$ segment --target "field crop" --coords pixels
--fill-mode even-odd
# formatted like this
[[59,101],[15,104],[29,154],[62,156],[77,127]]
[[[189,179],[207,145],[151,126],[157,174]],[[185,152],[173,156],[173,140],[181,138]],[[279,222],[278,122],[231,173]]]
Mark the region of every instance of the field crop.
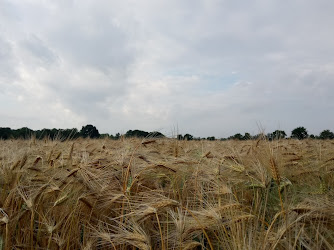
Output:
[[334,249],[334,194],[333,190],[334,152],[334,141],[307,140],[251,141],[181,141],[173,139],[122,139],[117,141],[80,139],[74,141],[30,140],[0,141],[0,249]]

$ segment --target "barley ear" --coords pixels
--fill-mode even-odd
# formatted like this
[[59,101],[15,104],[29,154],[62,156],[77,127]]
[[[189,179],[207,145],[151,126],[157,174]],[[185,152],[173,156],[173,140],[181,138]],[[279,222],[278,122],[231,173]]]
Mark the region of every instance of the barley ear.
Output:
[[270,160],[270,167],[272,174],[272,176],[275,182],[279,185],[280,183],[280,178],[281,180],[280,174],[278,170],[277,165],[273,157],[271,157]]

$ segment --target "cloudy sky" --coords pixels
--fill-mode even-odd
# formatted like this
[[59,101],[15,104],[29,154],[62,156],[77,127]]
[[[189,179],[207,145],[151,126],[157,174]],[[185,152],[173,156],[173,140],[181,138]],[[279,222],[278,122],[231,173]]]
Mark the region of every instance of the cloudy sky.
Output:
[[128,129],[157,130],[171,136],[178,127],[179,133],[190,133],[196,136],[207,136],[226,137],[239,132],[255,134],[264,129],[266,133],[280,128],[289,134],[294,127],[303,126],[311,133],[317,134],[325,129],[334,130],[334,4],[334,0],[305,1],[257,0],[252,1],[226,0],[62,0],[0,0],[0,127],[18,128],[27,126],[33,129],[52,128],[79,128],[87,124],[93,124],[102,132],[114,134],[118,132],[125,133]]

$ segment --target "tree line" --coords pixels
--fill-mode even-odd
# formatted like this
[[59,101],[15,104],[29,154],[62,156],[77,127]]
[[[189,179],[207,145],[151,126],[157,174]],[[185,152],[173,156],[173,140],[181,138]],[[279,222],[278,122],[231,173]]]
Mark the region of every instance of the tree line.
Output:
[[153,138],[161,137],[165,137],[162,133],[158,132],[149,132],[138,130],[131,130],[127,131],[123,136],[119,133],[114,135],[105,133],[104,134],[100,134],[97,128],[90,124],[82,127],[79,132],[77,128],[67,129],[57,129],[55,128],[51,129],[33,130],[27,127],[25,127],[18,129],[12,129],[8,127],[0,127],[0,139],[6,140],[9,139],[28,139],[34,137],[37,139],[50,139],[54,140],[57,139],[64,140],[82,138],[91,138],[95,139],[100,138],[108,138],[116,140],[120,139],[122,136],[126,138],[133,137],[143,138],[146,137],[155,137]]
[[[287,139],[288,138],[286,132],[282,130],[275,130],[275,131],[271,133],[263,134],[263,133],[255,135],[251,135],[250,133],[245,133],[243,136],[240,132],[234,135],[227,138],[222,138],[219,140],[252,140],[262,138],[269,140]],[[291,135],[290,138],[292,139],[296,139],[301,140],[309,138],[312,139],[334,139],[334,133],[331,131],[327,129],[322,131],[319,135],[315,135],[311,134],[309,136],[307,129],[304,127],[297,127],[291,131]],[[180,140],[216,140],[215,136],[204,138],[195,137],[189,134],[185,134],[184,136],[180,134],[176,137]]]
[[[129,130],[124,134],[116,133],[115,135],[104,133],[105,134],[100,134],[97,128],[90,124],[82,127],[80,131],[76,128],[68,129],[57,129],[55,128],[51,129],[33,130],[26,127],[18,129],[12,129],[8,127],[0,127],[0,139],[6,140],[9,139],[27,139],[34,137],[37,139],[43,139],[47,138],[52,140],[57,139],[64,140],[82,138],[108,138],[116,140],[120,139],[121,137],[128,138],[134,137],[141,138],[161,138],[166,136],[161,133],[156,131],[152,132],[148,132],[140,130]],[[288,138],[286,132],[282,130],[275,130],[274,132],[266,134],[260,133],[262,134],[253,135],[246,133],[242,134],[238,133],[227,138],[222,138],[219,140],[249,140],[263,138],[270,140],[284,139]],[[290,138],[302,140],[307,138],[316,139],[334,139],[334,133],[328,129],[324,130],[318,135],[308,134],[306,127],[297,127],[291,131],[291,135]],[[209,140],[213,141],[217,139],[213,136],[207,137],[206,138],[196,137],[188,133],[184,135],[179,134],[175,137],[179,140]]]

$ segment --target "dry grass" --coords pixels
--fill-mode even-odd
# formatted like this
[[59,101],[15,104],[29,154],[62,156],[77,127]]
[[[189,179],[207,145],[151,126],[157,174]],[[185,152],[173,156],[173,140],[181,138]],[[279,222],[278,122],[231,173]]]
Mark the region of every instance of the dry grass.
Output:
[[110,140],[40,141],[32,140],[23,141],[0,141],[0,249],[334,249],[334,201],[333,196],[334,146],[331,141],[302,141],[286,140],[270,142],[264,140],[240,142],[234,141],[178,141],[170,139],[144,140],[134,139]]

